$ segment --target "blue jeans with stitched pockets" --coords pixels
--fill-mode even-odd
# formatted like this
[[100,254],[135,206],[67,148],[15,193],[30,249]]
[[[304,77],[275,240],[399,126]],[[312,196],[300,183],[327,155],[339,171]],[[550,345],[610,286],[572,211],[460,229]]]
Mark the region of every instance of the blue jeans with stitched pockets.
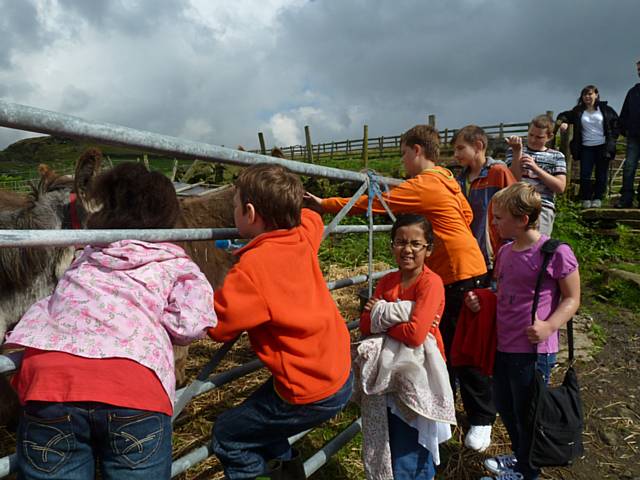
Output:
[[[626,159],[623,168],[623,183],[621,192],[620,205],[624,207],[632,207],[634,188],[635,176],[640,156],[640,138],[627,138]],[[640,203],[640,185],[639,185],[637,194],[639,203]]]
[[556,354],[514,353],[506,353],[498,351],[495,358],[494,369],[494,397],[497,409],[508,432],[512,444],[512,448],[518,461],[516,468],[523,476],[525,480],[536,480],[539,475],[539,470],[531,469],[526,460],[531,441],[524,432],[526,410],[530,402],[530,390],[536,369],[541,372],[548,384],[551,370],[556,360]]
[[272,377],[259,387],[253,394],[237,407],[221,413],[216,419],[213,430],[212,449],[224,467],[225,478],[232,480],[241,479],[252,479],[267,472],[267,462],[272,459],[287,460],[291,458],[291,448],[287,438],[313,427],[332,418],[345,407],[352,394],[353,377],[351,373],[343,386],[334,394],[322,400],[308,404],[291,404],[283,400],[275,391]]
[[435,466],[431,452],[418,443],[419,434],[417,430],[392,413],[390,409],[387,409],[387,413],[389,430],[389,440],[391,455],[393,476],[394,480],[432,480],[435,476]]
[[33,480],[49,479],[82,480],[95,478],[96,460],[103,479],[169,479],[171,472],[171,418],[166,414],[119,407],[92,402],[73,402],[65,403],[43,402],[28,402],[23,410],[18,429],[17,440],[18,479]]

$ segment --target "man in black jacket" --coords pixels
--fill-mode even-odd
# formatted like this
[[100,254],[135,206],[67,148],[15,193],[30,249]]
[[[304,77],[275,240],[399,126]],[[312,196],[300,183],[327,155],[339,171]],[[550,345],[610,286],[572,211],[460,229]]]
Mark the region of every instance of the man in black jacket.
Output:
[[[623,174],[623,183],[620,200],[616,206],[620,208],[631,208],[633,201],[634,181],[640,155],[640,83],[638,83],[628,91],[624,101],[620,116],[621,131],[627,140],[626,160],[624,165]],[[640,77],[640,59],[636,64],[638,74]],[[640,185],[638,188],[638,202],[640,205]]]

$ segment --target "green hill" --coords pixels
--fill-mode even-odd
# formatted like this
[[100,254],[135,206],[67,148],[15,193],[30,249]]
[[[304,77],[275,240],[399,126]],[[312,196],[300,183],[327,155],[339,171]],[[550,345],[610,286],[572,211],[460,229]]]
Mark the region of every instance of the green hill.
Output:
[[[37,168],[39,164],[44,163],[60,173],[67,173],[71,171],[78,157],[89,147],[98,147],[106,157],[115,163],[127,160],[141,159],[145,152],[128,148],[97,144],[74,139],[48,136],[43,136],[21,140],[10,145],[4,150],[0,152],[0,174],[9,177],[22,179],[33,178],[37,176]],[[163,170],[170,171],[174,159],[153,154],[147,156],[154,167]]]

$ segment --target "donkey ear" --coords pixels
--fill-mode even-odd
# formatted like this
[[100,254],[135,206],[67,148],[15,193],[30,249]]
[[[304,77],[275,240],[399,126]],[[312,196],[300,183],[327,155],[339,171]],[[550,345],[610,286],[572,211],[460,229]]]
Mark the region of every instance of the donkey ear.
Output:
[[95,148],[90,148],[84,152],[77,162],[75,171],[74,182],[74,189],[78,197],[81,201],[86,211],[91,212],[96,211],[99,207],[95,205],[91,198],[91,190],[93,181],[99,172],[103,157],[101,151]]

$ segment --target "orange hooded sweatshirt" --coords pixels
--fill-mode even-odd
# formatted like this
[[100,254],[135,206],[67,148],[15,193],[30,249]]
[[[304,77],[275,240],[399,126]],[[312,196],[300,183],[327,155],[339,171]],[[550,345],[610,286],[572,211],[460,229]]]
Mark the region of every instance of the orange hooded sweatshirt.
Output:
[[[416,176],[402,183],[383,195],[384,200],[394,213],[412,213],[425,216],[432,223],[435,240],[433,254],[425,261],[429,268],[440,276],[445,285],[482,275],[487,272],[483,256],[470,228],[473,217],[472,211],[455,178],[449,170],[441,167],[436,167],[431,169],[426,169]],[[337,213],[350,199],[335,197],[322,200],[322,207],[326,212]],[[367,212],[368,196],[362,196],[351,209],[351,213]],[[373,212],[378,213],[387,213],[377,198],[373,202]]]
[[209,335],[216,341],[229,341],[246,329],[253,349],[273,375],[275,389],[284,400],[293,404],[308,404],[327,398],[339,390],[347,380],[351,369],[349,332],[325,283],[317,257],[324,226],[320,215],[303,208],[301,225],[287,230],[276,230],[261,234],[236,253],[241,256],[239,261],[228,273],[221,288],[214,292],[214,303],[219,325],[209,330]]

